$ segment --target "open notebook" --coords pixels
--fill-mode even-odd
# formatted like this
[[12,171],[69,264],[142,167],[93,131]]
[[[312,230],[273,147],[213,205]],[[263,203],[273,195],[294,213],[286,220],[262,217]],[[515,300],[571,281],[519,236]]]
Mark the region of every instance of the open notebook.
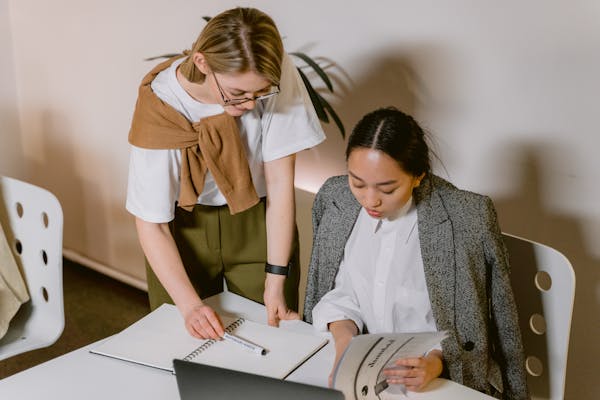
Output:
[[220,315],[226,331],[248,341],[261,346],[267,350],[266,355],[256,354],[237,344],[229,341],[202,340],[191,337],[185,328],[183,319],[174,305],[164,304],[121,332],[113,336],[90,350],[90,352],[174,372],[172,359],[179,359],[245,372],[282,379],[288,375],[327,343],[327,339],[323,337],[272,327],[242,318]]

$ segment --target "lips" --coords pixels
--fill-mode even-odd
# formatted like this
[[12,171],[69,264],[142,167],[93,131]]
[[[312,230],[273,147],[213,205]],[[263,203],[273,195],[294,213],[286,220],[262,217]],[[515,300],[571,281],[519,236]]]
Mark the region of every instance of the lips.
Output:
[[374,218],[381,218],[382,214],[381,212],[378,212],[374,210],[368,209],[366,209],[368,215]]

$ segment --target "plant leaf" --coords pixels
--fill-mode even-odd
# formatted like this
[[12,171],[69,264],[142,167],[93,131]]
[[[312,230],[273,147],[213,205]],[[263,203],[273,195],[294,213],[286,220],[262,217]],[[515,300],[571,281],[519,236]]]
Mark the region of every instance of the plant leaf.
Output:
[[290,54],[302,59],[306,63],[313,68],[313,69],[319,76],[323,81],[329,90],[333,93],[333,86],[329,78],[323,69],[311,58],[307,55],[303,53],[299,52],[292,52]]
[[345,140],[345,128],[341,120],[333,108],[327,101],[327,100],[317,93],[318,96],[322,106],[329,114],[332,118],[340,131],[341,135]]
[[316,92],[312,85],[304,73],[298,67],[297,69],[304,83],[312,103],[318,117],[322,121],[328,123],[329,119],[324,109],[320,100],[319,99],[320,95]]

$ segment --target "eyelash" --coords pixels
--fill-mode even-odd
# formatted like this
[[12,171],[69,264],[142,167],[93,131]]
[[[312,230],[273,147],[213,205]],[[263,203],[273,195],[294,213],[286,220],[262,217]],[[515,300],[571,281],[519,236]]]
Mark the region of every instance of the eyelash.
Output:
[[[389,191],[386,191],[380,190],[380,192],[386,195],[389,195],[393,193],[396,189],[396,188],[393,189]],[[353,184],[353,186],[357,189],[361,189],[366,188],[364,187],[366,186],[362,185]]]
[[[230,92],[229,94],[234,97],[240,97],[245,95],[245,92]],[[269,91],[270,90],[266,89],[254,94],[257,96],[263,95],[269,93]]]

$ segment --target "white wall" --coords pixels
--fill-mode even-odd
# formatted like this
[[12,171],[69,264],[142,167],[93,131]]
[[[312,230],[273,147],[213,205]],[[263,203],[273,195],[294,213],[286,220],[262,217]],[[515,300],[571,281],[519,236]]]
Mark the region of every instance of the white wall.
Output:
[[[66,255],[83,256],[133,284],[144,285],[143,260],[130,216],[124,210],[128,155],[127,134],[139,80],[152,64],[141,60],[146,57],[189,47],[203,25],[201,18],[235,5],[251,4],[265,10],[276,19],[288,50],[301,50],[321,59],[335,77],[337,94],[329,97],[349,129],[366,112],[378,106],[393,104],[415,115],[433,133],[436,150],[446,168],[438,171],[461,187],[489,194],[496,202],[503,230],[551,245],[565,253],[573,262],[578,281],[567,383],[567,398],[600,398],[600,390],[594,383],[600,351],[595,339],[600,338],[600,239],[600,169],[598,127],[600,84],[600,3],[596,1],[509,0],[502,2],[482,2],[477,0],[425,1],[392,0],[375,2],[335,0],[290,2],[256,1],[172,1],[167,12],[163,0],[139,1],[9,0],[12,45],[5,37],[6,13],[0,13],[0,50],[14,48],[14,58],[0,58],[1,86],[10,88],[1,97],[2,142],[0,168],[5,168],[4,157],[23,158],[30,180],[55,192],[64,206]],[[327,126],[328,142],[299,157],[297,187],[313,192],[328,175],[344,171],[343,143],[335,129]],[[12,102],[10,59],[14,60],[20,122],[5,122],[5,96]],[[311,195],[299,190],[299,222],[305,240],[308,235]],[[9,144],[20,151],[5,151],[5,125],[11,132]],[[0,0],[0,10],[6,10],[6,0]],[[14,107],[7,112],[14,118]]]
[[22,145],[17,104],[16,84],[14,66],[12,34],[11,35],[9,12],[9,5],[7,0],[0,0],[0,54],[3,54],[0,59],[0,174],[17,178],[23,177],[24,171],[24,165]]

